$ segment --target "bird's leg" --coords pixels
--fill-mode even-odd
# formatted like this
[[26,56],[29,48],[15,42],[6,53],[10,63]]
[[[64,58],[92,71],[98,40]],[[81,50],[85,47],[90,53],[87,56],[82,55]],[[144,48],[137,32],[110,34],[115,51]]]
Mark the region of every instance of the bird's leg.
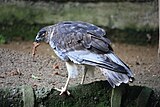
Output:
[[69,85],[70,76],[68,76],[66,83],[64,87],[62,87],[60,95],[61,95],[66,92],[67,92],[67,95],[70,95],[70,93],[71,92],[67,91],[68,83]]
[[70,94],[67,90],[68,85],[70,80],[70,78],[75,78],[78,74],[77,67],[73,62],[69,61],[67,63],[66,61],[66,66],[68,73],[68,77],[66,83],[64,87],[61,88],[63,89],[60,89],[54,88],[62,93],[59,94],[61,95],[65,92],[67,92],[68,96]]
[[70,95],[70,93],[71,92],[67,91],[68,83],[69,85],[70,76],[68,76],[65,86],[60,89],[55,87],[54,89],[61,92],[59,95],[61,95],[65,93],[66,91],[67,95]]
[[84,68],[84,73],[82,77],[80,85],[81,84],[83,84],[86,76],[86,73],[88,73],[93,77],[94,77],[94,73],[95,67],[89,65],[85,65]]
[[85,83],[84,82],[87,71],[87,67],[84,68],[84,73],[82,77],[80,85],[81,84]]
[[66,62],[66,65],[68,73],[68,77],[66,83],[64,87],[61,88],[63,89],[60,89],[54,88],[62,93],[59,94],[61,95],[66,92],[67,92],[68,96],[70,94],[67,90],[67,89],[69,82],[70,78],[72,75],[72,74],[75,70],[76,69],[72,62]]

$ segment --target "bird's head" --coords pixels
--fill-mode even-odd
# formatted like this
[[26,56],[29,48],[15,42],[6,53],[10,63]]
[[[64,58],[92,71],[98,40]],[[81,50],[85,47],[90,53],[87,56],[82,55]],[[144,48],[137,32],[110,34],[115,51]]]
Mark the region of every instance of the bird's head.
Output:
[[36,39],[35,37],[35,42],[40,43],[38,42],[45,41],[46,43],[50,42],[48,40],[48,32],[46,28],[42,28],[37,34]]
[[36,48],[39,46],[41,41],[46,41],[44,42],[49,43],[49,38],[48,34],[49,36],[48,30],[49,32],[48,28],[49,29],[48,27],[45,27],[43,28],[38,32],[36,37],[35,38],[34,42],[33,43],[32,55],[34,58],[35,54]]

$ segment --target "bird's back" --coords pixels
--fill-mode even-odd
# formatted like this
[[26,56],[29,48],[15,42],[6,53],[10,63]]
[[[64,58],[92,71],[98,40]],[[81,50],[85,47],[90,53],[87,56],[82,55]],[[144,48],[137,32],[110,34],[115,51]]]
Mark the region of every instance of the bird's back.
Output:
[[[54,30],[51,36],[51,41],[50,45],[54,44],[57,48],[62,50],[63,51],[81,50],[82,49],[83,51],[84,47],[86,49],[90,49],[90,50],[98,53],[98,52],[103,51],[103,49],[106,53],[109,49],[107,48],[111,45],[108,45],[111,43],[109,39],[105,38],[104,39],[104,35],[106,35],[106,32],[102,29],[92,24],[87,23],[79,21],[64,21],[66,22],[62,22],[58,23],[51,28],[54,29]],[[95,51],[95,49],[91,49],[93,47],[99,48],[101,50],[99,51],[98,49]],[[98,41],[98,45],[97,43]]]
[[64,34],[68,35],[70,33],[77,33],[81,32],[79,33],[85,33],[83,34],[88,33],[90,33],[97,36],[104,36],[106,33],[104,30],[92,24],[84,22],[78,21],[63,21],[65,22],[60,22],[55,25],[56,31],[57,32],[60,34]]

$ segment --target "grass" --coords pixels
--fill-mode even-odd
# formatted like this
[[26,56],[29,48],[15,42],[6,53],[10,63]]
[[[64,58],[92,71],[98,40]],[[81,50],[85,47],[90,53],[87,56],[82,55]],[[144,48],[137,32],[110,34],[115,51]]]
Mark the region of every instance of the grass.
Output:
[[157,30],[158,26],[158,7],[154,2],[140,3],[136,3],[122,2],[116,3],[112,2],[108,3],[74,3],[70,2],[66,3],[57,3],[51,2],[47,3],[43,2],[26,2],[22,2],[6,3],[0,4],[0,23],[1,25],[0,30],[0,34],[4,36],[7,36],[7,38],[13,38],[19,36],[22,38],[27,39],[31,39],[35,36],[39,29],[45,25],[57,23],[57,22],[67,20],[79,20],[92,23],[99,26],[103,26],[113,30],[117,29],[126,31],[129,29],[131,29],[136,32],[147,31],[153,31]]

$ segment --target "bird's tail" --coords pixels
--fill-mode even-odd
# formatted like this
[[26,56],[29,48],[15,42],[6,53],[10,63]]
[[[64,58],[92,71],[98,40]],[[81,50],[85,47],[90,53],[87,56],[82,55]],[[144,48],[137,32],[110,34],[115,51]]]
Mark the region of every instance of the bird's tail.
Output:
[[122,73],[114,72],[114,71],[103,68],[100,68],[103,73],[104,77],[105,76],[112,87],[115,88],[115,86],[119,86],[121,83],[125,83],[132,82],[134,79],[133,74],[129,67],[119,58],[115,54],[111,52],[112,53],[105,54],[105,56],[109,58],[111,60],[121,66],[124,67],[126,71],[125,72],[127,73]]
[[122,83],[128,83],[130,79],[129,78],[126,74],[125,74],[114,72],[110,70],[102,68],[100,68],[103,73],[104,77],[105,76],[112,87],[115,88],[115,86],[118,86]]

